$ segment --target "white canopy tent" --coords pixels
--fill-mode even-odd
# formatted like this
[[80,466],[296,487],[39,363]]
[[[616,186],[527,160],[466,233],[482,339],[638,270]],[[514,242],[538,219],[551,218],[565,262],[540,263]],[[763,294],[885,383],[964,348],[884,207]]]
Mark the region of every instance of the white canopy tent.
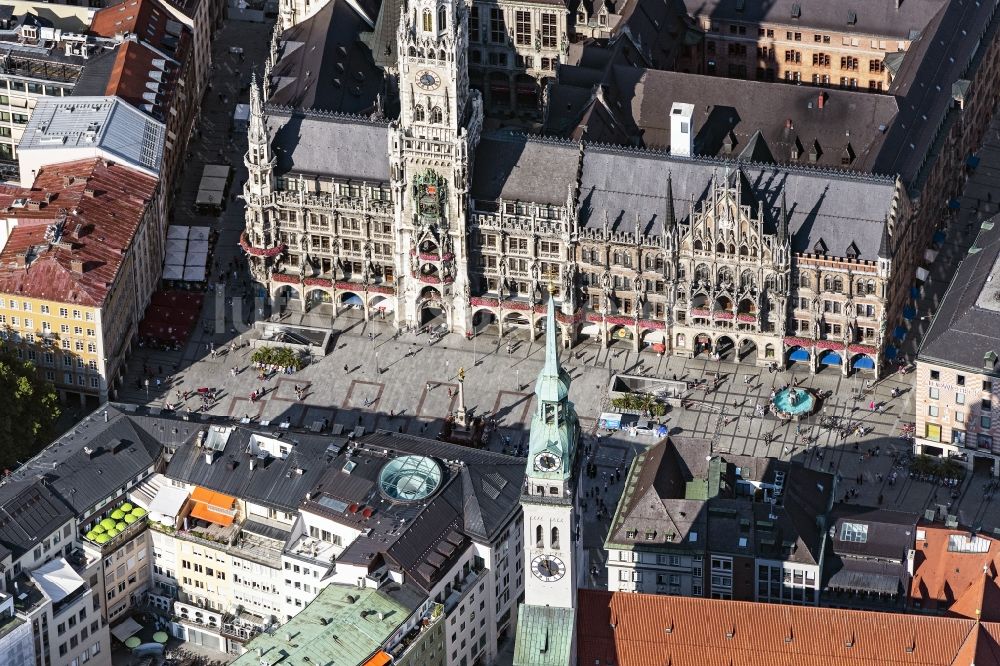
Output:
[[184,276],[184,265],[168,264],[164,266],[162,278],[168,280],[182,280]]
[[110,629],[111,634],[118,640],[123,643],[129,638],[136,635],[144,627],[130,617]]
[[184,225],[172,225],[168,227],[167,235],[167,239],[181,239],[186,240],[188,237],[189,227]]
[[191,281],[200,282],[205,280],[206,272],[205,266],[185,266],[183,279],[186,281]]
[[30,575],[36,584],[53,603],[58,603],[70,595],[85,584],[84,580],[77,574],[65,559],[60,557],[53,560],[32,571]]

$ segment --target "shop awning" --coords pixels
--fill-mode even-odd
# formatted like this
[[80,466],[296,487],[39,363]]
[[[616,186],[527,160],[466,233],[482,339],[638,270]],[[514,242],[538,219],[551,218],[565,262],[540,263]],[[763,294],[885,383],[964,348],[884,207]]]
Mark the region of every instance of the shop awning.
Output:
[[143,627],[132,618],[128,618],[110,629],[110,634],[123,643],[129,638],[139,633]]
[[908,305],[904,307],[903,314],[904,319],[911,320],[915,318],[916,314],[916,310],[912,305]]
[[935,249],[927,249],[924,253],[924,259],[928,264],[932,264],[936,260],[938,253]]
[[907,332],[906,328],[902,325],[898,325],[893,331],[893,337],[901,341],[905,339]]
[[821,357],[820,362],[823,365],[842,365],[842,357],[838,353],[834,352],[830,352]]
[[385,666],[392,661],[390,656],[384,651],[379,651],[365,662],[363,666]]
[[937,230],[934,234],[932,238],[932,242],[936,244],[940,244],[944,242],[946,238],[946,234],[944,230]]
[[952,210],[958,210],[962,207],[960,201],[956,198],[951,198],[948,203],[948,208]]
[[235,498],[197,486],[191,496],[194,506],[191,512],[191,516],[209,522],[224,526],[230,525],[234,522],[235,514]]
[[856,358],[853,363],[853,368],[858,369],[874,369],[874,361],[870,357],[862,355]]
[[926,282],[929,277],[929,272],[926,268],[918,267],[916,270],[916,279],[922,282]]
[[802,348],[797,348],[792,351],[789,356],[789,359],[793,361],[809,361],[810,355],[808,351]]

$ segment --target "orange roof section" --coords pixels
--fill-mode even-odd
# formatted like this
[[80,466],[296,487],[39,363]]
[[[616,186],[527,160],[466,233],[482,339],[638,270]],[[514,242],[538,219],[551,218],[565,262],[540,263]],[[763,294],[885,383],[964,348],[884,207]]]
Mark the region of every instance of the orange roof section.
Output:
[[364,663],[363,666],[385,666],[391,662],[391,656],[384,651],[379,651]]
[[194,504],[190,515],[196,518],[224,526],[229,526],[234,522],[235,516],[234,506],[236,501],[233,497],[201,487],[196,487],[191,496]]
[[1000,625],[963,618],[845,610],[807,606],[796,606],[590,590],[580,590],[578,604],[579,663],[624,666],[648,666],[652,654],[656,663],[676,666],[890,666],[900,665],[945,666],[1000,666]]
[[[914,574],[910,586],[910,600],[919,608],[925,610],[946,610],[971,587],[979,582],[986,568],[992,578],[1000,569],[1000,543],[985,534],[976,534],[977,538],[987,541],[989,545],[987,552],[979,553],[949,551],[949,539],[953,536],[970,537],[969,529],[947,528],[938,524],[920,523],[916,529],[924,533],[924,538],[915,540]],[[991,617],[1000,619],[1000,608],[991,609]]]
[[[142,222],[149,203],[156,194],[157,179],[129,168],[96,158],[46,166],[38,174],[31,188],[5,188],[0,191],[0,213],[18,222],[0,253],[0,293],[5,293],[94,307],[102,305],[121,267],[123,258]],[[61,242],[53,245],[45,238],[48,225],[65,219]],[[30,250],[33,258],[27,267],[18,265],[18,259]],[[82,262],[82,272],[74,269],[74,261]]]

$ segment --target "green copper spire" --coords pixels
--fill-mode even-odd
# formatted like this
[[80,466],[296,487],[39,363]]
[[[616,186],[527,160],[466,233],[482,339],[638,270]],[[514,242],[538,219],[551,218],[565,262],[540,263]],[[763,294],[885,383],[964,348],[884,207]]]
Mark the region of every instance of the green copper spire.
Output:
[[[572,402],[568,400],[571,378],[559,362],[557,339],[557,326],[554,295],[550,293],[546,323],[545,362],[536,382],[536,409],[530,426],[528,472],[529,477],[551,479],[568,479],[572,477],[579,430],[579,423]],[[549,467],[536,465],[538,457],[545,453],[553,464]]]
[[545,364],[537,379],[535,392],[540,405],[544,401],[557,402],[565,400],[568,396],[571,379],[559,363],[557,340],[557,322],[555,316],[555,308],[554,295],[550,293],[547,309],[546,323]]

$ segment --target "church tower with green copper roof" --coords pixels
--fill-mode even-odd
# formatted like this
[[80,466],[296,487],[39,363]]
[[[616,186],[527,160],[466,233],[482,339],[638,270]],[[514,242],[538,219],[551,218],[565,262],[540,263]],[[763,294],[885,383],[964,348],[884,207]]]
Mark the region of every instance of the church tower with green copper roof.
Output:
[[578,579],[583,568],[581,550],[582,538],[579,520],[579,482],[578,448],[580,426],[573,404],[569,399],[570,378],[559,362],[554,297],[550,294],[546,319],[545,363],[535,384],[536,405],[531,424],[525,484],[521,500],[524,524],[525,598],[519,609],[514,666],[561,666],[575,663],[575,613]]

